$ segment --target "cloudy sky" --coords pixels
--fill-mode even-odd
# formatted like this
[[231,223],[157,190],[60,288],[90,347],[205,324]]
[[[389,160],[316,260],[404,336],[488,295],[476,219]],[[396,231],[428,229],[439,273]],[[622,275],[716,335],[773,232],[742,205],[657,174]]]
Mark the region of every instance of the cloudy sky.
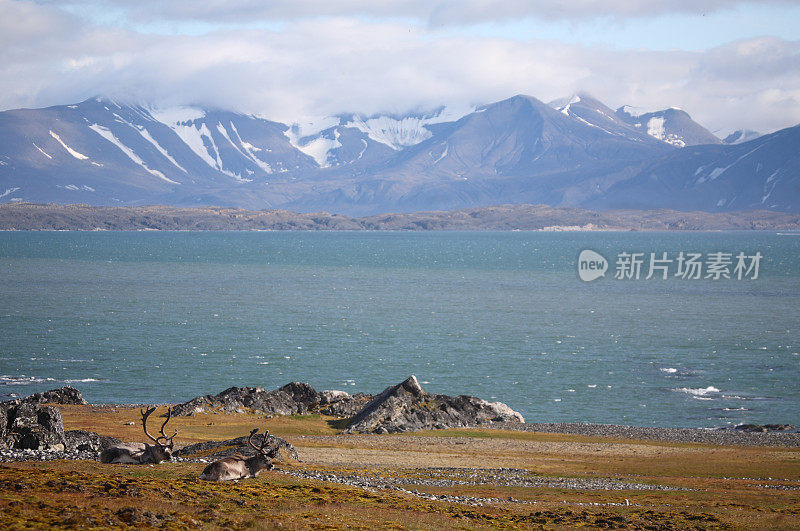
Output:
[[800,0],[747,1],[725,0],[574,0],[570,3],[557,0],[203,0],[0,0],[0,109],[72,103],[96,95],[161,105],[198,104],[256,113],[282,121],[343,112],[375,113],[430,109],[444,103],[458,107],[495,101],[522,93],[547,101],[582,90],[615,107],[626,104],[653,109],[677,105],[717,134],[744,127],[766,132],[800,123]]

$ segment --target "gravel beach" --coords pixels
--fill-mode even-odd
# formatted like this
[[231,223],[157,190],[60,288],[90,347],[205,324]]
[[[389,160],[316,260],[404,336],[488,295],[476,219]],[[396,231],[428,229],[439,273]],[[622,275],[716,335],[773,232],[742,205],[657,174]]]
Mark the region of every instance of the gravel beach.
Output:
[[699,443],[719,445],[789,447],[800,447],[800,433],[783,431],[753,432],[731,429],[677,428],[642,427],[604,424],[578,423],[505,423],[493,425],[492,428],[534,432],[565,434],[610,438],[655,440],[668,442],[689,443]]

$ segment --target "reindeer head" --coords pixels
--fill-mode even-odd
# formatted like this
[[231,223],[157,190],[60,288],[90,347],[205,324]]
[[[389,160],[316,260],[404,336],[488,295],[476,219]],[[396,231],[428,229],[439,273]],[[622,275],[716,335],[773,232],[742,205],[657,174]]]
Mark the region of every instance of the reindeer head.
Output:
[[270,441],[269,433],[266,429],[260,446],[253,445],[253,437],[258,432],[258,428],[252,430],[248,439],[248,444],[257,451],[256,455],[248,459],[248,466],[257,468],[259,471],[263,469],[271,470],[273,467],[271,460],[277,456],[279,451],[277,446],[267,448]]
[[177,429],[172,436],[167,437],[164,431],[165,427],[171,418],[171,408],[168,409],[167,416],[160,429],[161,435],[155,438],[149,434],[147,427],[147,420],[151,414],[155,411],[156,407],[148,407],[147,410],[140,410],[142,417],[142,424],[145,435],[155,443],[155,445],[150,445],[149,450],[152,455],[153,459],[156,463],[171,459],[171,453],[174,447],[173,439],[178,434]]

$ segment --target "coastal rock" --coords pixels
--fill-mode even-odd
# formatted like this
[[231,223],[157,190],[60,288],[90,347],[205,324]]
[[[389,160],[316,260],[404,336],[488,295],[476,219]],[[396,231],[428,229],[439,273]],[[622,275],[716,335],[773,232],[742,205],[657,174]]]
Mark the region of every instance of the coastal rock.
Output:
[[268,391],[261,387],[232,387],[216,395],[201,396],[173,408],[173,416],[186,416],[206,412],[241,413],[247,411],[272,416],[317,413],[338,416],[351,416],[372,398],[361,394],[353,396],[341,391],[317,391],[307,383],[292,382],[276,390]]
[[[193,444],[174,451],[172,456],[181,457],[199,457],[216,459],[231,456],[235,454],[240,454],[246,457],[255,455],[256,451],[248,444],[249,436],[244,436],[224,441],[209,441]],[[268,434],[269,446],[277,449],[275,457],[281,459],[284,453],[290,457],[299,461],[299,457],[295,448],[283,438]],[[260,446],[264,439],[264,434],[256,434],[253,438],[253,443]]]
[[16,408],[20,402],[12,400],[8,401],[0,402],[0,448],[10,448],[6,441],[8,435],[9,419],[9,412],[12,408]]
[[49,450],[64,450],[66,446],[62,417],[60,411],[56,407],[42,405],[35,403],[25,403],[19,404],[12,401],[0,405],[0,422],[3,426],[0,432],[0,447],[16,449]]
[[109,447],[122,443],[121,440],[113,437],[101,436],[94,432],[82,430],[71,430],[65,432],[66,449],[78,452],[94,452],[98,454]]
[[40,403],[67,404],[84,405],[89,404],[82,396],[80,391],[70,386],[65,386],[61,388],[33,394],[21,400],[22,403]]
[[391,386],[378,395],[351,419],[345,432],[350,433],[390,433],[422,430],[481,426],[496,423],[524,423],[524,418],[505,404],[498,402],[491,403],[475,397],[463,395],[455,397],[428,393],[423,390],[414,375],[399,384]]
[[325,415],[348,418],[354,416],[362,409],[373,399],[373,395],[362,393],[351,395],[343,391],[322,391],[323,399],[315,412]]

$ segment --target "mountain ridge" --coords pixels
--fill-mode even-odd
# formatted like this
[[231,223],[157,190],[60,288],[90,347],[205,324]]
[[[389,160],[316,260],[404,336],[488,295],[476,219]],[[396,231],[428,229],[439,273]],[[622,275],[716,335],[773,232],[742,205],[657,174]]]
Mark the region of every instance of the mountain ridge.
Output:
[[[165,110],[96,97],[77,104],[0,112],[0,203],[17,201],[119,205],[167,204],[177,206],[218,205],[256,209],[281,208],[308,212],[327,210],[357,216],[375,215],[381,212],[453,209],[505,203],[544,203],[557,206],[604,208],[637,207],[716,211],[761,208],[800,212],[800,195],[796,191],[795,136],[788,143],[772,134],[727,146],[677,108],[635,115],[623,108],[614,111],[586,93],[579,94],[548,104],[526,94],[465,110],[441,108],[404,115],[341,115],[313,124],[285,124],[254,115],[186,106]],[[774,145],[746,158],[744,152],[766,142]],[[689,173],[706,181],[686,184]],[[738,159],[745,158],[751,173],[743,173],[744,164]],[[738,186],[745,192],[737,195],[730,191]],[[676,192],[661,199],[664,189]],[[647,175],[658,175],[650,184]],[[699,186],[702,194],[690,193]]]

